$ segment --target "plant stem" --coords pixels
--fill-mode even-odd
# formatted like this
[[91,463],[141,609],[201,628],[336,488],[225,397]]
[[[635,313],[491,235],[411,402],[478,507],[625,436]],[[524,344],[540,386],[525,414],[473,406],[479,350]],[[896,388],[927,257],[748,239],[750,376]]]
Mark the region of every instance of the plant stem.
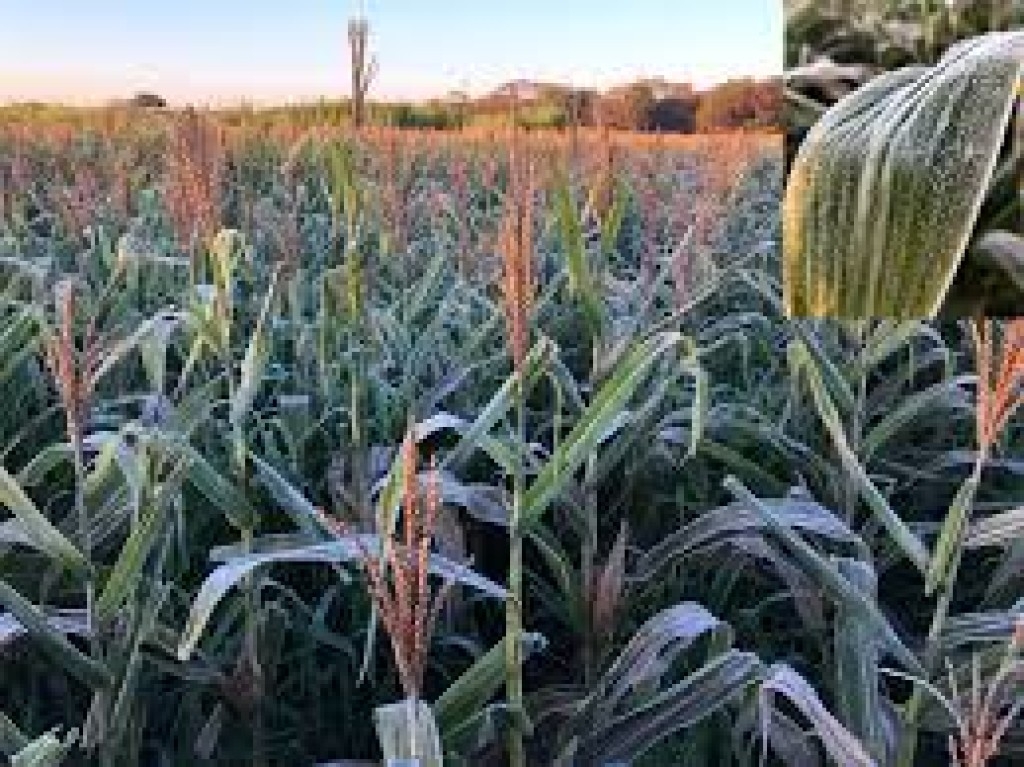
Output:
[[356,340],[355,358],[353,367],[350,391],[350,431],[352,455],[352,484],[354,511],[355,518],[360,519],[367,513],[369,492],[367,485],[369,469],[366,434],[363,426],[364,392],[366,376],[366,362],[360,348],[364,334],[360,333],[361,337]]
[[[524,471],[522,455],[518,455],[514,466],[513,481],[513,505],[509,528],[509,566],[508,587],[509,593],[506,603],[506,680],[508,704],[514,710],[508,737],[509,767],[526,767],[523,726],[524,711],[523,706],[522,645],[520,640],[523,630],[523,593],[522,574],[523,545],[521,524],[522,502],[524,490]],[[515,392],[518,446],[520,451],[525,445],[525,379],[523,370],[518,370]]]
[[[598,538],[597,500],[594,488],[594,478],[596,463],[596,454],[592,454],[587,457],[584,479],[585,527],[584,538],[581,544],[581,591],[585,603],[582,654],[584,687],[589,690],[596,674],[594,615],[595,584],[595,563],[597,554]],[[599,360],[603,346],[601,336],[594,337],[591,353],[592,357],[589,384],[590,391],[597,391],[600,385],[598,378]]]
[[[265,750],[262,673],[259,655],[259,596],[254,577],[250,575],[244,579],[245,625],[243,651],[247,657],[248,671],[252,676],[254,694],[251,726],[253,767],[264,767],[267,763]],[[248,491],[246,436],[243,426],[239,424],[232,427],[232,456],[236,477],[243,495]],[[245,553],[252,553],[256,531],[256,519],[247,519],[240,535]],[[237,393],[232,369],[233,363],[229,347],[225,352],[225,363],[228,367],[229,402],[233,402]]]
[[418,760],[419,756],[418,752],[417,731],[417,719],[418,699],[415,695],[408,698],[406,702],[408,735],[410,740],[409,747],[410,749],[409,754],[412,759]]
[[[104,662],[104,656],[100,630],[97,624],[95,612],[95,585],[92,575],[92,543],[85,497],[86,471],[84,453],[84,442],[81,424],[77,424],[70,436],[72,441],[75,483],[74,496],[81,552],[89,566],[89,574],[84,585],[85,593],[85,617],[91,657],[100,663]],[[101,716],[98,749],[99,764],[103,767],[114,767],[113,752],[106,733],[111,702],[109,691],[101,689],[96,692]]]
[[[941,633],[950,610],[954,588],[963,553],[962,538],[953,557],[947,576],[942,580],[936,606],[926,639],[923,666],[930,678],[937,671],[940,659]],[[914,767],[917,746],[920,717],[927,693],[923,685],[916,685],[903,712],[902,730],[896,767]],[[981,473],[985,458],[983,453],[979,453],[970,477],[964,482],[973,483],[975,488],[980,484]],[[970,517],[964,524],[965,529]]]

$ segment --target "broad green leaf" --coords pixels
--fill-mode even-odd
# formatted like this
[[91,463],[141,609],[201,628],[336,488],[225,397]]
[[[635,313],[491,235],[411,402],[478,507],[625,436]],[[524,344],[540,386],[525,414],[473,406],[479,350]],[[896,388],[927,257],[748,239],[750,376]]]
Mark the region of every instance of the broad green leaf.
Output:
[[629,704],[633,693],[659,681],[670,670],[675,659],[702,636],[728,630],[726,624],[700,605],[692,602],[684,602],[663,610],[645,622],[630,639],[597,684],[587,704],[581,710],[585,716],[591,711],[603,719],[607,719]]
[[130,636],[121,648],[123,665],[118,674],[118,685],[107,729],[103,736],[119,743],[124,738],[126,729],[134,722],[131,712],[138,704],[140,692],[141,676],[146,658],[143,654],[143,644],[150,640],[156,630],[158,616],[171,590],[171,585],[167,583],[159,583],[138,598],[137,613],[134,617]]
[[[834,402],[840,414],[850,414],[856,410],[856,400],[849,382],[837,366],[835,356],[829,353],[824,346],[822,328],[815,324],[804,321],[791,323],[792,330],[800,339],[800,345],[791,344],[788,351],[797,370],[802,363],[804,353],[814,363],[825,389]],[[795,347],[803,350],[798,354],[794,354]]]
[[987,645],[1004,646],[1024,619],[1024,604],[1019,602],[1009,609],[963,614],[948,617],[943,625],[939,643],[944,653],[954,653],[970,645]]
[[566,269],[569,279],[569,290],[572,297],[579,301],[592,332],[598,332],[604,321],[603,299],[597,288],[589,261],[581,217],[573,197],[570,181],[565,173],[561,172],[553,188],[554,204],[563,246],[566,254]]
[[641,343],[619,363],[611,377],[607,380],[571,432],[564,440],[524,494],[522,516],[523,524],[527,529],[538,521],[561,490],[601,441],[607,438],[610,425],[618,419],[622,411],[661,357],[683,342],[684,338],[680,333],[665,332]]
[[888,621],[882,614],[877,605],[843,577],[835,565],[827,561],[780,519],[778,515],[733,477],[728,477],[723,483],[728,491],[762,515],[767,525],[783,544],[793,558],[836,603],[857,611],[862,619],[866,621],[893,656],[912,672],[924,676],[923,669],[918,659],[901,641]]
[[96,617],[100,623],[104,624],[113,619],[117,612],[138,585],[147,558],[162,534],[167,517],[168,505],[166,500],[158,496],[145,504],[108,577],[96,605]]
[[206,460],[202,453],[186,443],[175,442],[177,449],[181,450],[187,464],[185,479],[189,485],[196,489],[202,496],[219,510],[236,530],[245,530],[257,514],[243,492],[229,479],[222,474]]
[[763,667],[756,655],[736,650],[728,650],[650,700],[597,727],[592,733],[588,733],[580,750],[582,758],[579,763],[598,764],[625,763],[638,757],[663,739],[683,729],[693,726],[744,696],[751,685],[756,683]]
[[250,452],[250,458],[256,467],[258,476],[273,498],[289,516],[300,530],[305,534],[320,539],[328,538],[331,534],[325,527],[317,508],[310,502],[272,466],[254,453]]
[[865,435],[861,445],[861,453],[866,459],[872,457],[891,439],[905,427],[919,422],[932,409],[951,409],[958,406],[965,408],[969,407],[965,387],[974,376],[965,375],[954,377],[935,384],[903,398]]
[[[480,411],[470,427],[462,433],[460,441],[442,462],[439,468],[456,468],[475,450],[479,447],[481,441],[513,407],[515,391],[518,385],[518,374],[511,374]],[[533,345],[524,361],[523,372],[527,390],[531,387],[552,358],[556,355],[556,347],[550,339],[542,337]]]
[[626,210],[626,204],[629,197],[623,181],[617,177],[613,186],[612,204],[601,222],[601,243],[602,253],[607,256],[613,253],[619,235]]
[[172,331],[186,319],[184,313],[161,313],[147,319],[141,323],[137,329],[126,338],[118,342],[103,355],[99,364],[92,374],[92,384],[96,384],[101,380],[132,350],[137,347],[142,347],[153,338],[158,339],[159,343],[165,345]]
[[30,742],[15,754],[11,756],[11,767],[58,767],[65,759],[70,752],[77,735],[73,732],[62,741],[52,732],[43,735]]
[[[649,582],[658,577],[669,564],[686,558],[706,549],[712,550],[731,540],[742,540],[762,534],[768,529],[764,518],[746,503],[738,502],[701,513],[697,518],[669,534],[637,558],[629,575],[631,581]],[[852,543],[858,539],[855,533],[840,519],[818,503],[804,498],[793,497],[761,500],[783,523],[792,528],[840,543]]]
[[[46,620],[50,627],[58,633],[68,636],[88,637],[90,633],[87,621],[86,611],[82,609],[47,610]],[[4,612],[0,612],[0,647],[28,633],[27,629],[14,615]]]
[[[259,554],[237,558],[218,567],[206,578],[193,602],[189,617],[178,647],[178,658],[184,662],[190,657],[215,609],[230,589],[261,567],[277,563],[316,563],[335,564],[341,562],[359,562],[366,551],[376,555],[380,552],[380,539],[377,535],[344,536],[331,542],[288,549],[272,549]],[[506,590],[465,566],[433,553],[430,558],[429,568],[432,573],[445,579],[475,588],[492,597],[502,599],[506,597]]]
[[861,743],[829,713],[810,684],[790,667],[784,664],[776,664],[770,668],[760,685],[759,696],[763,712],[773,707],[773,699],[780,695],[804,715],[810,723],[829,756],[838,767],[875,767],[876,763],[868,754]]
[[233,426],[240,426],[249,413],[256,398],[269,358],[270,341],[269,334],[277,293],[277,284],[280,270],[274,270],[257,323],[251,337],[241,366],[239,382],[230,405],[230,421]]
[[[836,676],[836,704],[840,719],[876,760],[883,762],[886,751],[884,711],[879,690],[879,652],[870,627],[860,617],[857,611],[844,605],[838,605],[833,629]],[[835,561],[840,573],[854,588],[860,590],[870,601],[877,598],[877,580],[873,567],[859,560],[843,558]]]
[[845,469],[854,482],[861,497],[878,519],[900,549],[923,575],[927,572],[929,557],[923,544],[895,512],[872,482],[860,460],[849,446],[840,417],[823,384],[817,368],[801,342],[793,342],[791,353],[805,372],[818,413],[831,438]]
[[0,507],[7,507],[20,522],[20,532],[32,542],[32,546],[63,566],[76,573],[88,572],[89,564],[73,544],[64,537],[37,508],[18,483],[4,468],[0,465]]
[[794,162],[784,199],[784,302],[787,316],[934,318],[938,312],[966,250],[1008,128],[1024,55],[1024,32],[996,32],[966,40],[950,48],[935,66],[907,68],[883,74],[834,105],[811,129]]
[[53,469],[64,463],[72,464],[74,452],[70,444],[57,442],[46,446],[39,450],[28,463],[24,465],[17,475],[17,480],[22,488],[32,488],[38,486]]
[[105,666],[82,653],[51,625],[44,614],[34,605],[19,594],[5,581],[0,580],[0,602],[21,624],[27,632],[52,659],[69,673],[92,688],[106,687],[111,681],[111,674]]
[[29,738],[0,710],[0,753],[7,755],[12,755],[27,746],[30,742]]
[[[449,685],[432,707],[443,739],[446,743],[459,735],[460,729],[485,707],[503,686],[506,679],[506,636],[480,657],[453,682]],[[544,647],[546,643],[541,634],[525,633],[520,636],[524,660]]]
[[927,572],[925,593],[930,597],[948,579],[954,564],[959,560],[962,549],[962,543],[974,499],[980,480],[980,472],[973,472],[961,485],[945,517]]
[[1008,547],[1024,538],[1024,507],[1019,507],[982,518],[975,521],[971,524],[964,541],[964,547],[969,548],[979,548],[988,546],[1001,547]]

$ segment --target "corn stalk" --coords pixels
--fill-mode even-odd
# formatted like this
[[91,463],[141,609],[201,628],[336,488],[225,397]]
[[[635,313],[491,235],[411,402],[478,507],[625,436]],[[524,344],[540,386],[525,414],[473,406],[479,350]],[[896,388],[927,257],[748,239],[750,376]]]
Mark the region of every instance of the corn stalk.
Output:
[[358,130],[366,124],[366,97],[377,71],[377,62],[376,57],[367,58],[368,52],[369,24],[364,15],[360,14],[348,22],[348,36],[350,51],[352,91],[351,97],[353,126]]

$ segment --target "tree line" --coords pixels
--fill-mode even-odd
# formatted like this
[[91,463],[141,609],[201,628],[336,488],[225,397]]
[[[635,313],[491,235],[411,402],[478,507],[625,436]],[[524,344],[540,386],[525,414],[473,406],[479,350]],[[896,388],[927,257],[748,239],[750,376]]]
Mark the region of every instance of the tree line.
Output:
[[[477,99],[458,92],[424,102],[391,102],[375,101],[367,105],[369,120],[374,124],[423,129],[451,129],[508,125],[513,121],[525,128],[607,127],[618,130],[684,133],[709,133],[740,130],[768,130],[782,128],[782,94],[779,80],[737,79],[700,91],[688,84],[669,83],[658,80],[634,83],[605,91],[530,83],[512,83]],[[222,116],[229,121],[319,125],[345,123],[351,120],[351,102],[346,99],[276,107],[241,107],[224,111]]]

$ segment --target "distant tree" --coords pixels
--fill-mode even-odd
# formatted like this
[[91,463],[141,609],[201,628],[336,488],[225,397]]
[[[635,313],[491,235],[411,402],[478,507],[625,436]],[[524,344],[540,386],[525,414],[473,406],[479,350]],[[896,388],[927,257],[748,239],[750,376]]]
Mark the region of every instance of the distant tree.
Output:
[[592,126],[596,124],[596,113],[600,99],[599,95],[596,91],[587,89],[565,89],[559,96],[560,107],[565,116],[566,125],[581,127]]
[[749,79],[729,81],[715,87],[701,95],[696,114],[696,129],[701,132],[713,132],[725,130],[780,128],[782,104],[781,84],[776,81],[759,82]]
[[469,113],[468,106],[470,102],[470,96],[466,91],[456,90],[448,93],[448,101],[452,115],[452,119],[455,126],[461,130],[467,123]]
[[662,131],[692,133],[696,131],[696,117],[699,100],[695,93],[685,97],[677,96],[671,96],[658,100],[654,106],[651,115],[651,128]]
[[131,107],[142,108],[156,108],[158,109],[167,107],[167,101],[160,95],[148,92],[139,92],[134,95],[128,100],[127,105]]
[[618,129],[639,131],[648,130],[652,124],[652,116],[656,102],[650,84],[636,83],[610,92],[601,98],[599,106],[599,122],[605,126]]

